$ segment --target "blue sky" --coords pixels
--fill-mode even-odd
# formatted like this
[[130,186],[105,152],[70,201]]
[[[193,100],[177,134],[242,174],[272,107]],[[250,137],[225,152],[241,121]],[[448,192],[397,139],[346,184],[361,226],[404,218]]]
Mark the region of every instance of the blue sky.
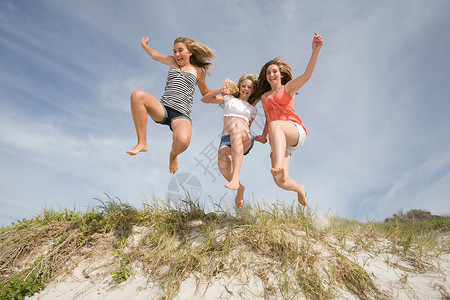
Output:
[[[276,56],[284,57],[291,65],[295,76],[303,73],[311,53],[311,42],[315,31],[323,36],[324,43],[314,75],[296,96],[296,110],[308,128],[308,137],[303,147],[294,154],[290,169],[291,177],[305,185],[311,207],[344,217],[381,220],[399,210],[425,209],[437,214],[450,214],[450,106],[449,101],[450,37],[449,2],[445,0],[427,1],[210,1],[0,1],[0,217],[0,225],[9,225],[12,221],[37,215],[46,207],[57,209],[70,208],[80,209],[96,204],[95,197],[105,199],[104,193],[141,208],[142,203],[165,198],[171,177],[167,168],[172,134],[167,127],[149,121],[149,151],[130,158],[125,152],[136,144],[136,136],[129,106],[129,96],[134,89],[143,89],[158,98],[162,95],[168,68],[152,60],[140,47],[140,38],[149,35],[151,46],[163,54],[171,54],[174,39],[179,36],[191,37],[215,50],[217,57],[207,81],[209,88],[218,88],[226,77],[236,81],[244,73],[258,73],[264,63]],[[181,156],[179,173],[192,173],[202,184],[201,202],[208,206],[212,199],[233,207],[234,193],[224,188],[225,179],[219,177],[212,159],[222,127],[222,111],[217,105],[201,103],[198,89],[194,101],[192,142],[188,150]],[[241,177],[246,189],[246,201],[293,203],[295,195],[277,188],[270,175],[269,146],[257,143],[249,155],[245,157]],[[251,128],[255,134],[261,133],[257,120]],[[199,159],[212,166],[205,170],[198,164]]]

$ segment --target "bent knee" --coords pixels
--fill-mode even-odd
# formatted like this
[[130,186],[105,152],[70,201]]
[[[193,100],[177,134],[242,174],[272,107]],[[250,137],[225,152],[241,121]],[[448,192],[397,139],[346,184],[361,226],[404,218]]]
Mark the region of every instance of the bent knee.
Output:
[[188,137],[184,137],[184,136],[182,137],[178,137],[174,140],[174,144],[180,149],[186,150],[188,147],[190,143],[190,138]]
[[270,123],[268,129],[270,133],[271,133],[278,130],[280,128],[280,124],[279,121],[273,121],[271,122]]
[[130,100],[130,101],[135,102],[141,100],[145,95],[147,93],[141,90],[135,90],[131,93]]
[[190,143],[190,140],[186,138],[185,138],[180,141],[179,142],[180,147],[181,147],[185,149],[187,149]]

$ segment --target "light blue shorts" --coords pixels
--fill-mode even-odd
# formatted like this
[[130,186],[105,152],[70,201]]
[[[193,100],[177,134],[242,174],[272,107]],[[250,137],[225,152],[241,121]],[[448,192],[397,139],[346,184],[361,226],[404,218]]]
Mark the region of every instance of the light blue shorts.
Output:
[[[231,139],[229,134],[221,137],[221,139],[220,143],[219,148],[224,145],[232,147],[231,146]],[[250,147],[247,152],[242,155],[247,155],[253,147],[254,145],[254,136],[249,132],[248,132],[251,138],[251,143]]]

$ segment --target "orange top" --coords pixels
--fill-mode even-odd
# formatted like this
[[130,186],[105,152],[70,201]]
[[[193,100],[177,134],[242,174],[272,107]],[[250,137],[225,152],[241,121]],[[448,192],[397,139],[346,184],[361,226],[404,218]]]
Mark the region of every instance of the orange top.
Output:
[[[294,98],[290,94],[283,89],[279,90],[281,91],[276,92],[272,98],[265,98],[263,101],[263,107],[266,114],[267,124],[269,125],[271,121],[280,120],[291,121],[298,124],[302,126],[306,134],[307,134],[306,128],[299,116],[295,113]],[[270,132],[269,134],[269,143],[270,141]]]

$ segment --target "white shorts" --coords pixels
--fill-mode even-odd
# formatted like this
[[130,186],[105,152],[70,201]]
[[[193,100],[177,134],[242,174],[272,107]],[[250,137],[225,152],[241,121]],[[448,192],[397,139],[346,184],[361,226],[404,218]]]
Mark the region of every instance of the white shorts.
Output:
[[299,137],[297,145],[294,146],[286,145],[286,152],[289,152],[291,155],[292,156],[295,151],[303,145],[306,139],[306,133],[303,127],[300,125],[296,123],[292,122],[297,128],[297,129],[299,133]]

